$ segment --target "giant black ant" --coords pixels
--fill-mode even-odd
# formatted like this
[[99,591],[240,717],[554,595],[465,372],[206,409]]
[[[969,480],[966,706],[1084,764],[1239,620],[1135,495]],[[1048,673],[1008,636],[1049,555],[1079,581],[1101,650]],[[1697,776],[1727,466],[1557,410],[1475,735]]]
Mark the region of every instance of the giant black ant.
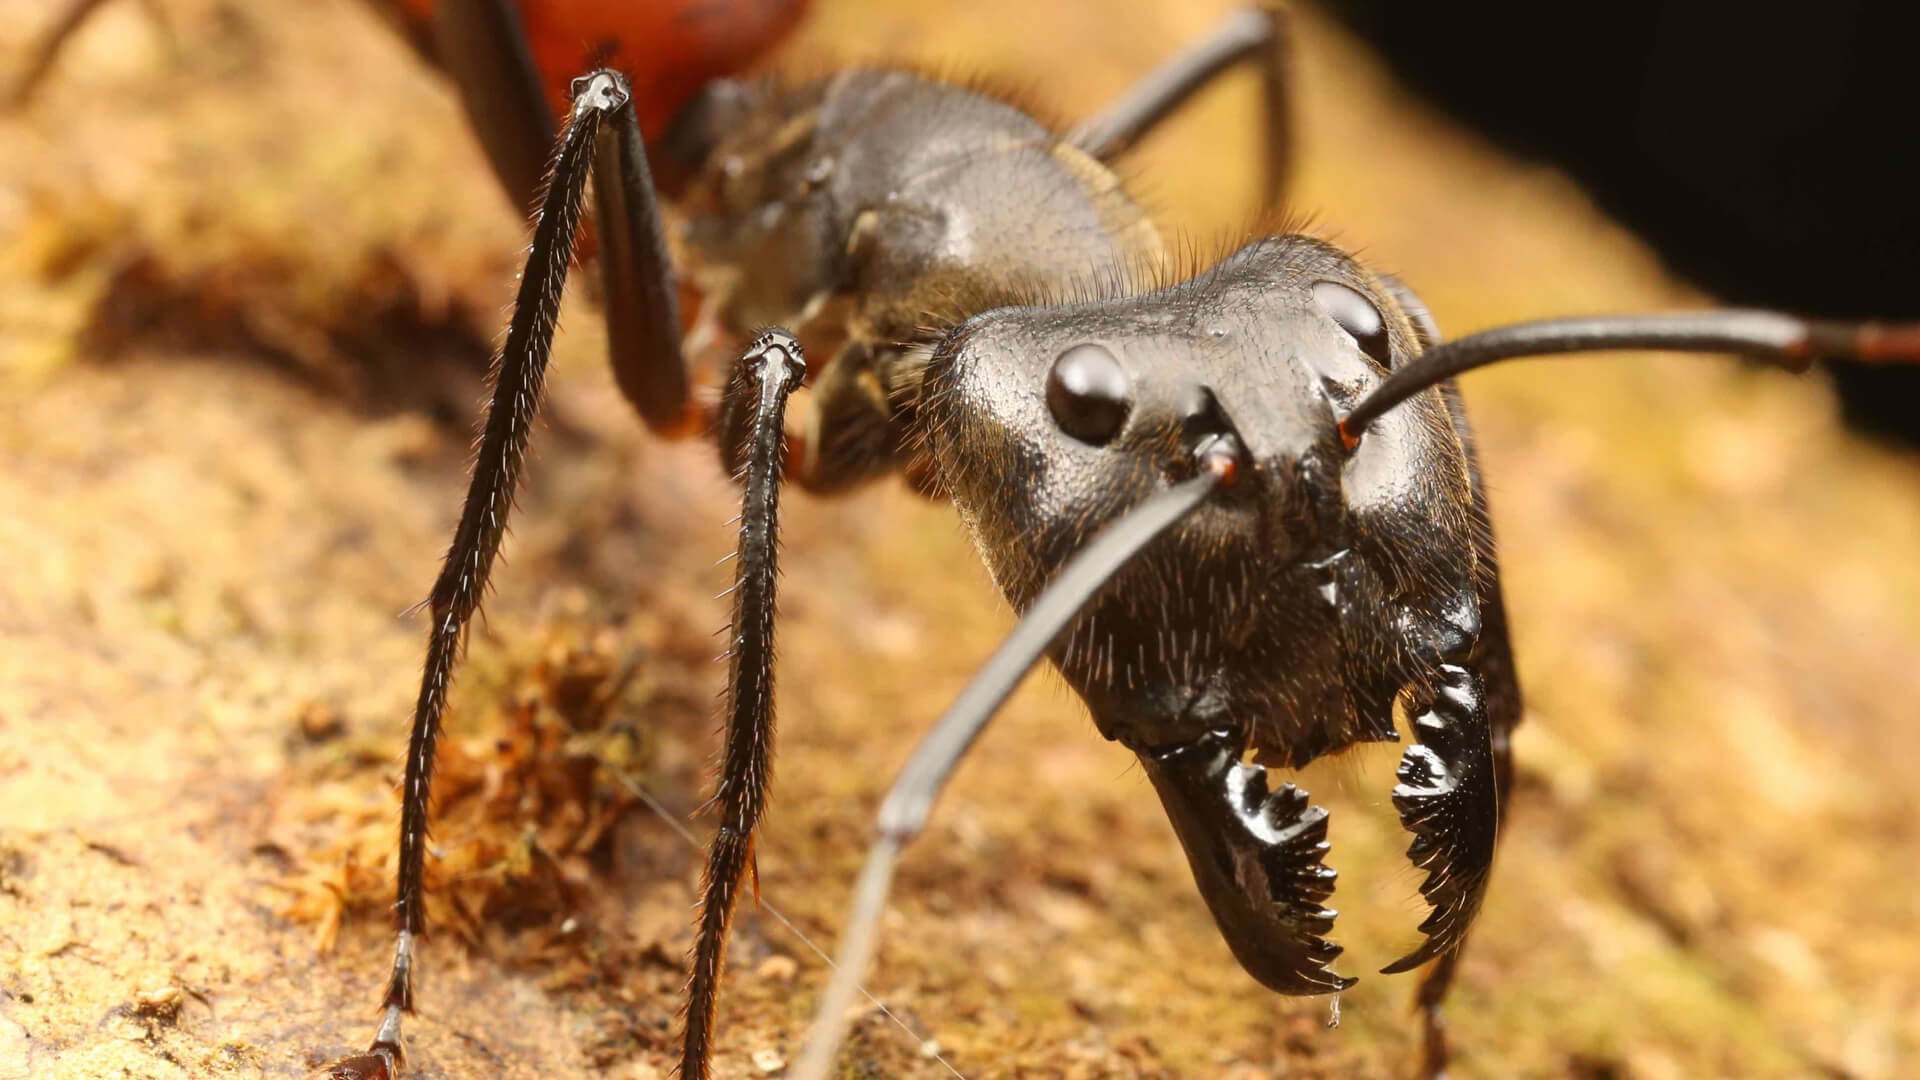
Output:
[[[1608,349],[1722,350],[1801,369],[1823,355],[1902,363],[1920,359],[1920,327],[1823,324],[1759,311],[1602,317],[1518,324],[1446,343],[1415,294],[1327,243],[1292,233],[1260,238],[1193,274],[1166,274],[1160,239],[1105,163],[1219,72],[1251,59],[1266,73],[1269,170],[1286,163],[1285,26],[1276,8],[1241,10],[1091,122],[1060,134],[991,94],[907,70],[859,67],[801,85],[715,82],[684,112],[649,161],[625,76],[605,68],[574,81],[572,111],[555,149],[461,521],[427,604],[432,622],[405,772],[395,959],[371,1050],[330,1067],[334,1078],[365,1080],[398,1072],[422,913],[425,838],[435,741],[457,657],[498,553],[538,401],[589,176],[594,177],[613,366],[623,394],[656,432],[710,431],[743,485],[723,751],[684,1030],[682,1075],[706,1077],[726,938],[766,797],[773,722],[772,675],[779,495],[784,478],[828,494],[893,471],[957,509],[1021,623],[916,753],[890,794],[800,1077],[820,1078],[831,1065],[846,1000],[872,949],[895,855],[919,830],[948,775],[1010,691],[1044,655],[1088,705],[1101,732],[1135,752],[1161,799],[1221,933],[1248,974],[1277,993],[1326,995],[1354,982],[1334,972],[1326,813],[1293,784],[1270,790],[1265,766],[1296,767],[1358,742],[1398,740],[1393,714],[1404,709],[1414,732],[1393,795],[1430,908],[1422,944],[1385,971],[1427,968],[1418,992],[1430,1075],[1448,1061],[1438,1012],[1485,890],[1512,771],[1509,738],[1521,712],[1484,489],[1453,375],[1505,358]],[[705,307],[685,343],[653,164],[685,207],[682,242]],[[443,3],[481,55],[515,56],[511,9],[497,0]],[[703,359],[732,354],[713,401],[697,392]],[[787,402],[804,383],[812,391],[791,424]]]

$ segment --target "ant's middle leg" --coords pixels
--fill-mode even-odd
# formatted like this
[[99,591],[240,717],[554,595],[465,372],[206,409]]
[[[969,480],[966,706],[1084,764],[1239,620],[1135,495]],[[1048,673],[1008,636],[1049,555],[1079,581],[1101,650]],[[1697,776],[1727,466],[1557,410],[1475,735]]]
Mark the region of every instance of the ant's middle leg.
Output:
[[1264,108],[1263,148],[1265,197],[1277,206],[1284,188],[1292,151],[1292,116],[1290,102],[1290,40],[1288,17],[1278,0],[1269,0],[1231,12],[1205,37],[1187,46],[1137,83],[1101,113],[1077,126],[1068,136],[1070,143],[1103,162],[1118,156],[1217,77],[1243,61],[1254,60],[1262,76]]
[[516,5],[506,0],[435,0],[431,41],[435,56],[451,78],[489,162],[517,212],[530,213],[540,196],[544,168],[555,137],[555,125]]

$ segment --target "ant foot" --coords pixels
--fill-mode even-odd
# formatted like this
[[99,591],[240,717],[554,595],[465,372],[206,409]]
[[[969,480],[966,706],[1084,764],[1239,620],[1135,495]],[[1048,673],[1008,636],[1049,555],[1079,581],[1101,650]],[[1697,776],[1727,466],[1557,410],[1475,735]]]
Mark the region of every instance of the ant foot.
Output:
[[397,1005],[389,1005],[373,1043],[366,1053],[341,1059],[326,1066],[311,1076],[308,1080],[399,1080],[402,1055],[400,1039],[402,1008]]
[[398,1080],[399,1073],[398,1062],[390,1052],[382,1050],[345,1058],[334,1062],[312,1075],[311,1080]]

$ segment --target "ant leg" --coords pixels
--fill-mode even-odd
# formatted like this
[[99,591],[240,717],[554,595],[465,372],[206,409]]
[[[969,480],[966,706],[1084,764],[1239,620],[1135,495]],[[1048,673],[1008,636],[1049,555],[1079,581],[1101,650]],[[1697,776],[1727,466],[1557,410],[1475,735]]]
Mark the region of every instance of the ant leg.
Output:
[[730,922],[743,876],[753,873],[753,844],[770,780],[774,720],[772,666],[777,573],[778,496],[785,457],[784,426],[787,397],[803,380],[806,369],[799,343],[783,329],[764,331],[739,360],[722,402],[722,436],[732,448],[728,458],[742,461],[744,487],[728,648],[729,667],[724,748],[712,804],[718,807],[721,823],[709,848],[696,941],[691,960],[680,1075],[685,1080],[707,1080],[715,1010]]
[[629,102],[626,81],[615,72],[601,71],[575,81],[574,109],[556,149],[505,344],[495,364],[492,397],[460,523],[428,601],[431,618],[427,656],[415,709],[404,780],[396,910],[397,934],[393,966],[383,1001],[384,1015],[368,1054],[335,1064],[330,1074],[338,1080],[373,1080],[396,1075],[402,1056],[401,1015],[413,1010],[414,943],[424,930],[424,868],[430,788],[436,741],[449,685],[469,621],[478,608],[501,543],[542,388],[600,122]]
[[619,388],[652,431],[665,436],[687,435],[700,427],[700,413],[691,407],[690,379],[683,353],[676,277],[666,244],[659,198],[649,168],[648,154],[635,109],[627,108],[611,118],[614,138],[600,146],[595,179],[595,212],[600,240],[599,255],[611,362]]
[[540,195],[544,168],[555,139],[555,126],[516,6],[508,0],[435,0],[433,46],[438,59],[453,80],[490,163],[518,213],[532,212]]
[[1266,194],[1276,204],[1284,188],[1292,150],[1292,114],[1290,105],[1288,17],[1279,2],[1268,2],[1229,13],[1207,36],[1183,49],[1141,80],[1097,116],[1080,124],[1067,137],[1073,145],[1102,161],[1118,156],[1206,85],[1243,60],[1256,60],[1262,75],[1265,110],[1264,154]]
[[[677,288],[661,221],[660,208],[635,110],[627,107],[608,117],[615,137],[600,144],[594,171],[595,207],[611,360],[618,386],[651,429],[664,435],[684,435],[697,427],[698,415],[689,410],[690,384],[681,349]],[[553,122],[516,6],[506,0],[439,0],[435,22],[436,50],[456,84],[493,167],[516,207],[528,208],[539,189],[547,149],[553,142]]]

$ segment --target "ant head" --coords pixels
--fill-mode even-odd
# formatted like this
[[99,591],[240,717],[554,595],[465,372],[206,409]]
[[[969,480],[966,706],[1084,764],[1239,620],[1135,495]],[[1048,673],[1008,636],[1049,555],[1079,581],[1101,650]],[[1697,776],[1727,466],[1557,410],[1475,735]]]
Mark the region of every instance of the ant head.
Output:
[[1195,870],[1196,880],[1236,958],[1261,983],[1284,993],[1324,993],[1351,983],[1327,969],[1340,948],[1324,939],[1334,914],[1317,904],[1331,892],[1333,872],[1320,864],[1326,818],[1291,787],[1272,792],[1260,770],[1238,764],[1249,749],[1261,764],[1297,766],[1362,740],[1394,739],[1394,699],[1446,659],[1464,658],[1478,634],[1478,584],[1486,568],[1466,446],[1446,389],[1425,393],[1379,418],[1361,441],[1343,441],[1338,417],[1434,336],[1417,303],[1334,248],[1302,237],[1257,242],[1186,282],[1140,296],[1059,306],[1001,308],[966,322],[935,350],[917,408],[932,462],[1008,600],[1023,610],[1095,532],[1156,492],[1205,468],[1219,478],[1210,500],[1150,543],[1099,591],[1048,653],[1107,734],[1139,754]]
[[1000,308],[967,321],[936,349],[918,408],[927,451],[1003,592],[1022,609],[1097,529],[1156,491],[1193,475],[1205,441],[1230,434],[1243,454],[1230,484],[1117,576],[1051,653],[1056,663],[1092,709],[1103,732],[1139,750],[1187,742],[1209,730],[1228,730],[1271,762],[1297,764],[1364,738],[1391,737],[1391,702],[1414,666],[1406,660],[1470,631],[1478,543],[1466,451],[1446,396],[1431,392],[1382,418],[1355,448],[1342,445],[1337,419],[1393,368],[1421,350],[1426,315],[1405,291],[1323,242],[1294,236],[1258,241],[1184,282],[1144,295],[1069,304]]

